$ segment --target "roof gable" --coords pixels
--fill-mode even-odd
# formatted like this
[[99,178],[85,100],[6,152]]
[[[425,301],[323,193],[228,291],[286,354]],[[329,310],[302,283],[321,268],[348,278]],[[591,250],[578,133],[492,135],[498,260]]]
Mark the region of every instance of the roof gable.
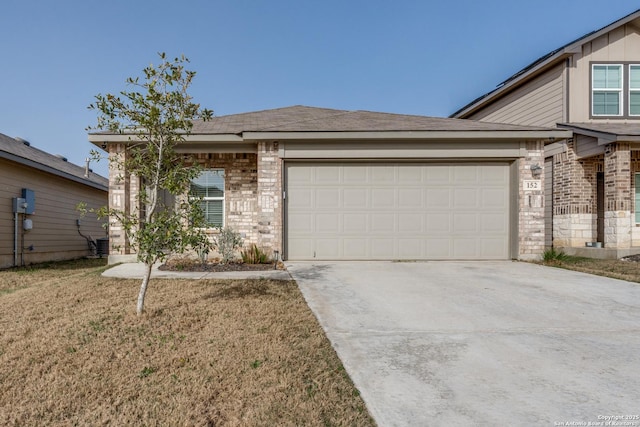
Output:
[[492,101],[516,86],[530,79],[569,56],[580,51],[583,45],[592,41],[599,37],[635,20],[640,20],[640,9],[639,9],[597,30],[588,33],[556,49],[537,59],[502,82],[493,90],[473,100],[449,116],[453,118],[463,118],[479,107]]

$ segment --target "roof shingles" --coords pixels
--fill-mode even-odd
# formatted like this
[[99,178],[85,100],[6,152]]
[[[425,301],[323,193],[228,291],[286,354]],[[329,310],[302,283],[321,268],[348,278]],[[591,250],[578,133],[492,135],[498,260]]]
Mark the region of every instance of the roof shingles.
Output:
[[89,178],[85,177],[85,168],[79,166],[68,162],[57,156],[50,154],[3,134],[0,134],[0,158],[4,158],[33,166],[38,169],[71,179],[91,186],[106,189],[108,188],[108,179],[92,172],[89,173]]

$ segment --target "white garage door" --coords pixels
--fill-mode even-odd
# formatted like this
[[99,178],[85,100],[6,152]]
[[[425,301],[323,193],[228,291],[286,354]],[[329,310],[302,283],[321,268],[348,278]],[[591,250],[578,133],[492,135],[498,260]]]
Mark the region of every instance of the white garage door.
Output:
[[509,163],[420,164],[340,163],[288,163],[286,167],[286,225],[287,257],[291,260],[340,260],[449,259],[464,260],[487,259],[509,259]]

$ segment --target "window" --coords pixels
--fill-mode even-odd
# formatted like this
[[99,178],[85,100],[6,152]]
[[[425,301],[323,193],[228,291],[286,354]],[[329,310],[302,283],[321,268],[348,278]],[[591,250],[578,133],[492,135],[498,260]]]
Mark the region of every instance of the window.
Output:
[[618,116],[622,115],[621,106],[622,108],[623,76],[623,65],[606,65],[593,65],[592,72],[592,112],[593,116]]
[[629,65],[629,115],[634,116],[640,116],[640,65]]
[[220,227],[224,226],[224,169],[210,169],[204,171],[195,179],[191,183],[191,195],[202,199],[201,205],[204,215],[206,224],[211,227]]

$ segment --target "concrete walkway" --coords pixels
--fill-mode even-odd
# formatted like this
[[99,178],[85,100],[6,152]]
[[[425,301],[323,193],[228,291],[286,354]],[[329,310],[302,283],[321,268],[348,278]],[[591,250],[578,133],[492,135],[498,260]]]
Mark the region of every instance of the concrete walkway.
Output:
[[[284,270],[244,271],[214,272],[197,272],[175,271],[164,271],[158,270],[159,264],[153,266],[151,278],[155,278],[176,279],[176,278],[197,280],[204,279],[247,279],[266,278],[276,280],[292,280],[288,271]],[[142,279],[145,271],[145,266],[141,263],[125,263],[114,266],[101,274],[105,277],[138,279]]]
[[[287,266],[328,336],[379,426],[508,426],[606,425],[606,420],[640,425],[640,374],[640,285],[633,283],[531,264],[514,262],[428,262],[406,263],[380,262],[286,262]],[[606,418],[626,415],[632,418]]]

